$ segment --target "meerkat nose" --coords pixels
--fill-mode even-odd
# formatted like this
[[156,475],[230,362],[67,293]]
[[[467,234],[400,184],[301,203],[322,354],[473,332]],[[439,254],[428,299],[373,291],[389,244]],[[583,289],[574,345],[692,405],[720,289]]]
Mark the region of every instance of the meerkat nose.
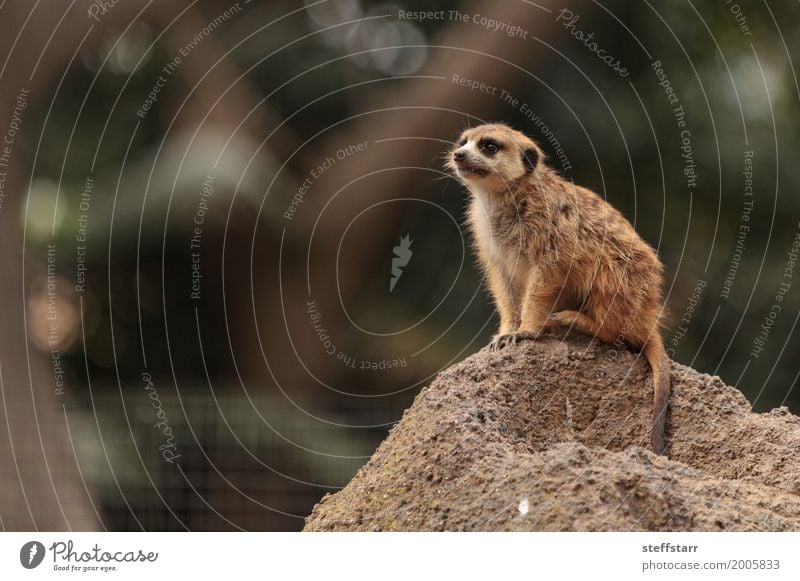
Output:
[[459,150],[455,152],[454,151],[453,157],[455,161],[462,161],[465,159],[466,155],[467,154],[463,151]]

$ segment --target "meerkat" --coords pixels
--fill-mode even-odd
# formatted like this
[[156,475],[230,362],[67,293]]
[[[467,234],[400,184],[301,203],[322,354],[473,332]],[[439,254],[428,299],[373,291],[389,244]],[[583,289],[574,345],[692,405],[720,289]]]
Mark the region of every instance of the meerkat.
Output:
[[654,250],[637,233],[624,216],[593,191],[566,180],[545,163],[545,154],[533,140],[504,124],[487,124],[465,130],[448,155],[447,165],[471,193],[467,222],[473,235],[477,253],[501,318],[499,330],[490,343],[490,349],[501,349],[527,339],[537,339],[545,328],[559,325],[577,328],[607,343],[626,345],[643,354],[652,369],[654,388],[651,446],[655,453],[664,455],[666,415],[670,396],[670,365],[660,333],[663,309],[662,290],[663,266]]

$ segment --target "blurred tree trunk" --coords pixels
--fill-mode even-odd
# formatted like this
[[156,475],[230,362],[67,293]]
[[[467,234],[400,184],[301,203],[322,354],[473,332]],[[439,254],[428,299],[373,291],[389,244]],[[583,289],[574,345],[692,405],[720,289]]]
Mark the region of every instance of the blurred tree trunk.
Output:
[[[0,76],[0,139],[5,139],[20,92],[27,91],[28,106],[22,113],[21,125],[5,165],[5,197],[0,208],[0,323],[0,466],[0,528],[4,530],[92,530],[100,524],[87,490],[83,486],[68,427],[69,412],[56,389],[53,368],[47,358],[28,343],[25,317],[27,286],[32,274],[44,272],[47,263],[35,264],[26,255],[20,218],[31,168],[26,167],[26,147],[38,139],[30,130],[41,121],[34,116],[46,108],[64,70],[86,34],[91,30],[85,45],[91,45],[109,27],[127,23],[148,3],[144,0],[120,2],[96,20],[89,18],[88,9],[94,2],[80,0],[70,9],[68,3],[5,2],[0,10],[0,56],[5,65]],[[169,5],[176,12],[187,2],[179,1]]]
[[[47,263],[33,263],[24,246],[21,219],[30,171],[24,146],[38,139],[29,129],[41,120],[33,117],[45,109],[71,57],[83,41],[84,49],[96,44],[110,30],[120,32],[135,19],[151,21],[161,28],[170,27],[165,43],[176,50],[206,23],[196,5],[188,0],[155,1],[127,0],[103,10],[92,0],[78,0],[74,6],[8,2],[0,10],[0,62],[9,57],[0,79],[0,141],[5,136],[20,90],[27,90],[29,104],[22,116],[22,125],[5,170],[5,197],[0,208],[0,268],[4,274],[0,283],[0,390],[0,530],[88,530],[98,528],[100,518],[82,481],[69,433],[69,412],[56,389],[53,368],[47,357],[28,344],[25,317],[27,286],[34,274],[43,274]],[[196,129],[208,111],[205,123],[233,131],[252,108],[257,111],[240,129],[254,138],[281,121],[268,107],[256,108],[257,98],[246,79],[240,78],[230,59],[224,59],[211,71],[208,67],[225,53],[211,37],[198,47],[181,71],[196,93],[175,123],[175,128]],[[287,126],[278,135],[286,153],[295,149],[297,141]],[[243,245],[234,244],[238,255],[246,256]],[[217,102],[217,98],[224,89],[229,89],[225,98]]]
[[[0,300],[0,390],[0,517],[3,530],[83,530],[96,528],[97,524],[86,494],[81,485],[65,422],[66,415],[55,392],[54,377],[46,358],[28,345],[25,318],[26,279],[32,271],[46,266],[26,264],[20,220],[26,178],[23,143],[33,139],[28,127],[34,123],[31,102],[48,102],[47,92],[54,71],[45,60],[34,78],[30,77],[37,59],[61,15],[55,9],[37,10],[25,24],[32,5],[18,2],[6,4],[0,13],[0,55],[8,59],[0,84],[0,139],[6,137],[18,96],[23,89],[29,91],[28,106],[22,114],[21,129],[15,136],[6,168],[5,198],[0,209]],[[57,34],[49,50],[72,53],[74,37],[59,45],[63,37]]]

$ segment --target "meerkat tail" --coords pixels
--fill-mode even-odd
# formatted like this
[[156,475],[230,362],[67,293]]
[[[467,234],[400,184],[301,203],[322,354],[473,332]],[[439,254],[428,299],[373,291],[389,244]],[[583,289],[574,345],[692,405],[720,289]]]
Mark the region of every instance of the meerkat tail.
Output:
[[671,385],[670,362],[665,350],[660,336],[653,336],[647,343],[642,352],[650,365],[653,375],[654,390],[653,399],[653,416],[651,436],[651,446],[654,453],[663,455],[666,448],[666,437],[665,433],[666,419],[671,392]]

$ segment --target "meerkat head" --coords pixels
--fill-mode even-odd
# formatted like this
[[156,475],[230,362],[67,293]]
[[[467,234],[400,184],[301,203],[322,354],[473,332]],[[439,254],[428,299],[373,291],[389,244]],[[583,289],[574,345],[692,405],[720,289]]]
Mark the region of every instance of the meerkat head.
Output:
[[482,189],[507,188],[514,182],[526,176],[533,175],[540,163],[544,158],[543,152],[535,142],[523,134],[503,124],[487,124],[464,130],[451,152],[447,164],[467,186],[479,185]]

